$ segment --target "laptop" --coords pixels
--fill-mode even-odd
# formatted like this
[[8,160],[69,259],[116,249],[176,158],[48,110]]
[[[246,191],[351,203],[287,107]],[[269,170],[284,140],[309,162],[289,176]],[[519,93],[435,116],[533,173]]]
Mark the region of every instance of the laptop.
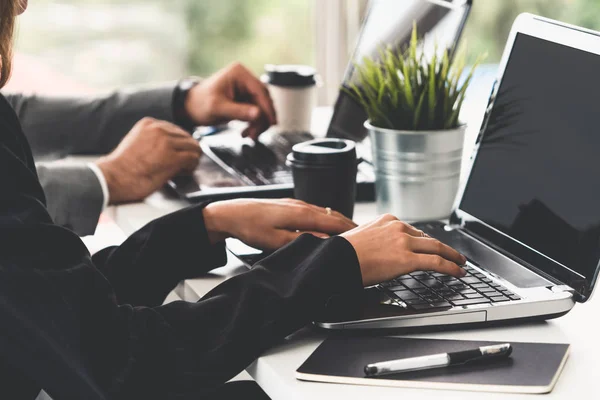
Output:
[[[203,152],[211,162],[203,162],[192,177],[179,177],[172,180],[169,184],[179,195],[193,201],[221,199],[235,197],[293,197],[293,180],[290,168],[284,162],[294,145],[315,138],[314,132],[278,132],[273,129],[262,134],[259,142],[240,137],[241,128],[217,135],[204,136],[200,142]],[[395,0],[371,0],[352,59],[347,68],[342,84],[347,86],[354,78],[354,62],[362,60],[366,56],[376,56],[382,44],[389,44],[398,49],[404,49],[409,43],[413,20],[417,23],[419,30],[426,33],[424,42],[426,54],[433,54],[435,41],[440,49],[449,48],[453,56],[471,8],[472,0],[406,0],[402,2]],[[326,137],[350,139],[361,143],[367,134],[363,125],[367,117],[362,107],[340,89]],[[356,145],[359,156],[366,161],[359,165],[357,176],[357,201],[373,201],[375,197],[374,184],[375,178],[368,141]]]
[[459,193],[449,221],[426,221],[414,225],[467,256],[467,276],[459,279],[434,272],[415,272],[364,290],[362,296],[332,299],[323,317],[314,322],[318,327],[334,330],[385,328],[448,328],[476,324],[502,324],[509,321],[543,320],[563,316],[577,303],[586,302],[591,296],[599,274],[600,246],[600,114],[597,109],[600,102],[598,72],[600,68],[600,33],[523,13],[514,22],[472,156],[469,174]]

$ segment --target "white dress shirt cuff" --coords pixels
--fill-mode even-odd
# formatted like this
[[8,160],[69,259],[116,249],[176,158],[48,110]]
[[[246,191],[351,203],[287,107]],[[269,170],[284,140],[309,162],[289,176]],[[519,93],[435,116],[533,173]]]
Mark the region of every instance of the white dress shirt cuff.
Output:
[[107,208],[109,201],[109,191],[106,180],[104,175],[100,169],[97,165],[93,163],[88,163],[88,167],[93,171],[97,178],[101,187],[103,194],[103,203],[102,210],[105,210]]

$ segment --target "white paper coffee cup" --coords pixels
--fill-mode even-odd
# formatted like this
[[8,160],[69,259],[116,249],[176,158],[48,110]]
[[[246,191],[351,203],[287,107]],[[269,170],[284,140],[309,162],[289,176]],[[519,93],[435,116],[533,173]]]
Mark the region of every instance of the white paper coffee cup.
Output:
[[315,69],[309,66],[297,65],[275,65],[269,64],[265,66],[265,74],[260,78],[267,86],[272,99],[277,116],[278,125],[274,128],[281,132],[299,131],[306,132],[310,132],[311,126],[312,111],[316,105],[316,98],[317,78]]

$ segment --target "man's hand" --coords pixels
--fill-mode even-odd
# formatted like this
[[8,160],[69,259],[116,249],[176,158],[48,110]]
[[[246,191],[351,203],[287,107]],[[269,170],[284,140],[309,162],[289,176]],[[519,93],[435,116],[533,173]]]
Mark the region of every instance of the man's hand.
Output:
[[212,243],[216,243],[228,237],[234,237],[253,247],[265,250],[273,250],[282,247],[304,233],[310,233],[320,238],[324,238],[344,232],[355,227],[354,222],[337,212],[333,212],[328,216],[326,209],[299,201],[291,199],[271,200],[255,200],[239,199],[212,203],[205,208],[203,213],[205,221],[205,225]]
[[112,153],[95,162],[103,173],[108,185],[110,204],[138,201],[143,199],[161,187],[171,178],[183,172],[192,172],[198,164],[201,151],[198,142],[192,138],[189,134],[177,126],[165,121],[161,121],[150,118],[144,118],[137,123]]
[[466,264],[466,258],[455,250],[435,239],[429,237],[419,230],[401,221],[390,215],[385,215],[374,221],[356,228],[341,235],[352,244],[357,254],[360,265],[364,286],[368,286],[385,281],[419,270],[430,270],[458,277],[464,276],[465,272],[460,266]]
[[224,123],[233,120],[239,120],[249,122],[248,126],[242,134],[244,137],[248,136],[255,139],[271,125],[276,124],[276,116],[272,101],[266,86],[241,64],[234,63],[216,73],[190,90],[186,100],[186,110],[191,118],[199,125],[212,125]]

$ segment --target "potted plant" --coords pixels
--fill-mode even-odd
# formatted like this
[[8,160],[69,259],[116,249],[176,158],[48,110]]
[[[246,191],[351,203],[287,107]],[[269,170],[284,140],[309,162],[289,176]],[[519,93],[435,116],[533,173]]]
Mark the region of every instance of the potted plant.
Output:
[[357,65],[354,83],[343,89],[364,107],[369,119],[365,124],[370,136],[376,175],[376,187],[378,211],[382,213],[391,213],[406,221],[443,219],[449,216],[458,188],[461,166],[465,126],[459,122],[459,113],[465,97],[465,93],[479,60],[474,65],[464,79],[465,57],[463,52],[450,63],[448,49],[440,56],[434,54],[431,59],[426,60],[422,51],[418,49],[417,31],[414,25],[409,47],[405,51],[397,52],[390,48],[383,48],[376,59],[366,57],[361,64]]

